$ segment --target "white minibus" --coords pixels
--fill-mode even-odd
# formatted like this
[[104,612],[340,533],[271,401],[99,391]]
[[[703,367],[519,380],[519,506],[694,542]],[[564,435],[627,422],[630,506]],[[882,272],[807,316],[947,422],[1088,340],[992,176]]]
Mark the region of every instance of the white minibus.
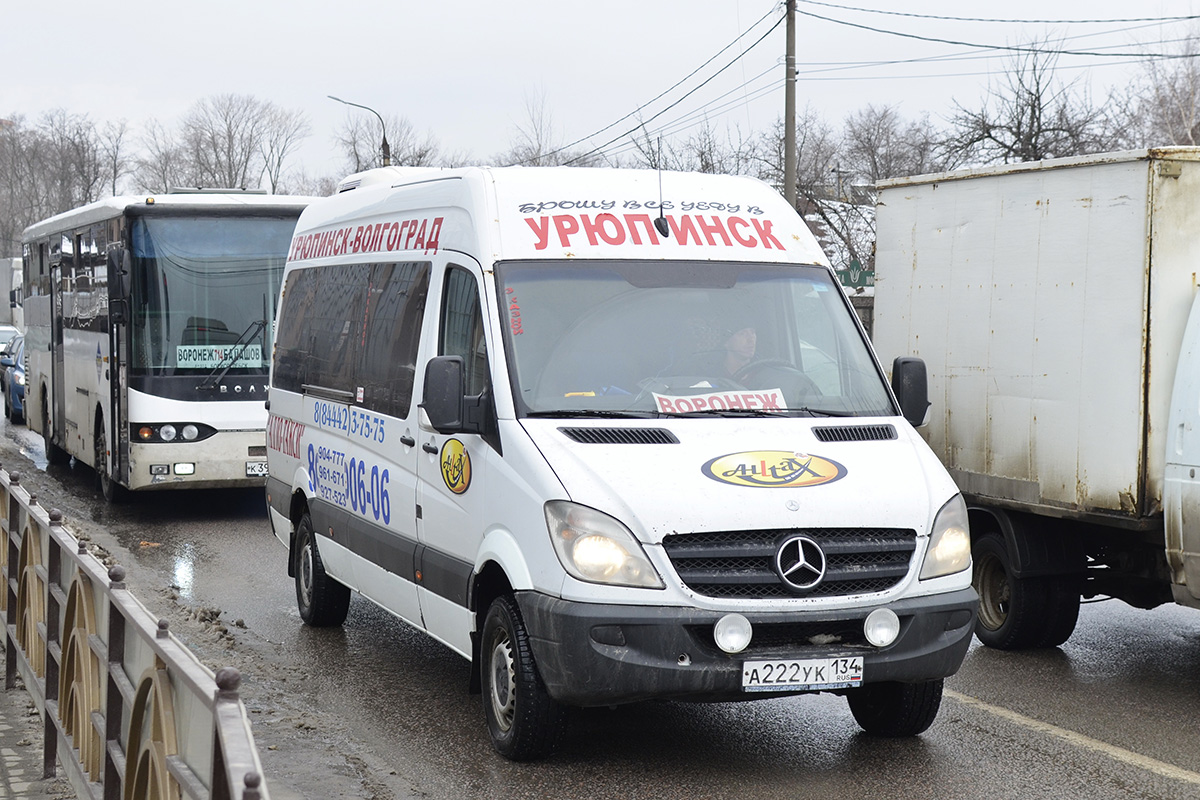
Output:
[[540,757],[556,746],[568,706],[607,706],[650,699],[731,700],[825,691],[843,695],[864,730],[883,736],[917,735],[935,721],[944,678],[957,670],[967,650],[976,615],[965,507],[955,485],[914,429],[927,412],[923,362],[898,360],[890,386],[834,273],[803,221],[774,189],[749,178],[632,170],[552,168],[383,169],[344,179],[337,194],[308,205],[296,226],[282,287],[270,374],[267,496],[273,532],[287,548],[301,616],[310,625],[342,625],[355,591],[469,659],[494,747],[514,761]]

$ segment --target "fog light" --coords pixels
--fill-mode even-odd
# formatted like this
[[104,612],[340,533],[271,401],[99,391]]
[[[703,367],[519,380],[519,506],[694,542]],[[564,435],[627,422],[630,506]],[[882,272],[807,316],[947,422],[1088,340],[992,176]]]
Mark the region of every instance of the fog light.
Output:
[[174,471],[176,475],[193,475],[195,472],[195,463],[176,463],[174,466]]
[[176,429],[173,425],[165,424],[159,428],[159,434],[162,440],[168,442],[174,440],[176,436]]
[[198,428],[192,424],[188,424],[183,427],[181,433],[183,439],[189,441],[195,440],[199,434]]
[[716,624],[714,628],[714,639],[717,645],[724,651],[731,654],[735,654],[744,650],[750,643],[752,636],[752,626],[748,619],[740,614],[734,613],[723,616]]
[[900,629],[900,621],[895,612],[888,608],[879,608],[871,612],[867,617],[864,624],[864,633],[868,641],[876,647],[885,647],[893,643],[898,636]]
[[163,464],[150,464],[150,475],[168,475],[170,471],[169,465]]

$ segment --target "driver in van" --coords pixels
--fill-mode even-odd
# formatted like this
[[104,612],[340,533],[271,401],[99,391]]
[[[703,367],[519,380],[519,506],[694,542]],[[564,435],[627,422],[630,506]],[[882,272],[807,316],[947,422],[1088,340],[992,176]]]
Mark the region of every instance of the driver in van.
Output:
[[755,361],[757,346],[757,331],[753,316],[746,312],[736,312],[731,314],[726,313],[716,322],[708,319],[694,320],[690,326],[690,340],[694,349],[691,354],[683,359],[680,365],[680,373],[717,378],[735,378],[741,370]]

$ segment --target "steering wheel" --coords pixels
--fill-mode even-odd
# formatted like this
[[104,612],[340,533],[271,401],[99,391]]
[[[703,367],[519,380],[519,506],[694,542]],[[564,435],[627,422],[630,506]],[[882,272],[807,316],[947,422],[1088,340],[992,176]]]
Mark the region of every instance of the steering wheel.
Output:
[[784,370],[788,373],[789,380],[795,383],[801,395],[821,396],[822,392],[811,378],[798,368],[793,363],[783,359],[762,359],[753,361],[739,369],[733,376],[734,380],[744,385],[751,378],[764,369],[773,368]]

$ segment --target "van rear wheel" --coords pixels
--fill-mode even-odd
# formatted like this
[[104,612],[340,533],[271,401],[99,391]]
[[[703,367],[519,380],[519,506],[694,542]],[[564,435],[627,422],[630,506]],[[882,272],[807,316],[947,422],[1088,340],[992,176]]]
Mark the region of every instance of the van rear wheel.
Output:
[[307,624],[314,627],[329,627],[342,625],[347,617],[350,600],[350,589],[326,573],[318,549],[310,514],[305,510],[297,526],[295,548],[296,555],[295,580],[297,603],[301,618]]
[[892,738],[914,736],[924,732],[932,725],[939,711],[943,692],[943,678],[919,683],[885,682],[865,685],[847,692],[846,696],[852,715],[865,732],[871,735]]
[[557,746],[565,727],[566,709],[550,697],[536,667],[529,637],[515,599],[509,595],[502,595],[492,602],[483,626],[480,650],[480,667],[484,712],[492,743],[498,753],[513,761],[533,760],[550,754]]

